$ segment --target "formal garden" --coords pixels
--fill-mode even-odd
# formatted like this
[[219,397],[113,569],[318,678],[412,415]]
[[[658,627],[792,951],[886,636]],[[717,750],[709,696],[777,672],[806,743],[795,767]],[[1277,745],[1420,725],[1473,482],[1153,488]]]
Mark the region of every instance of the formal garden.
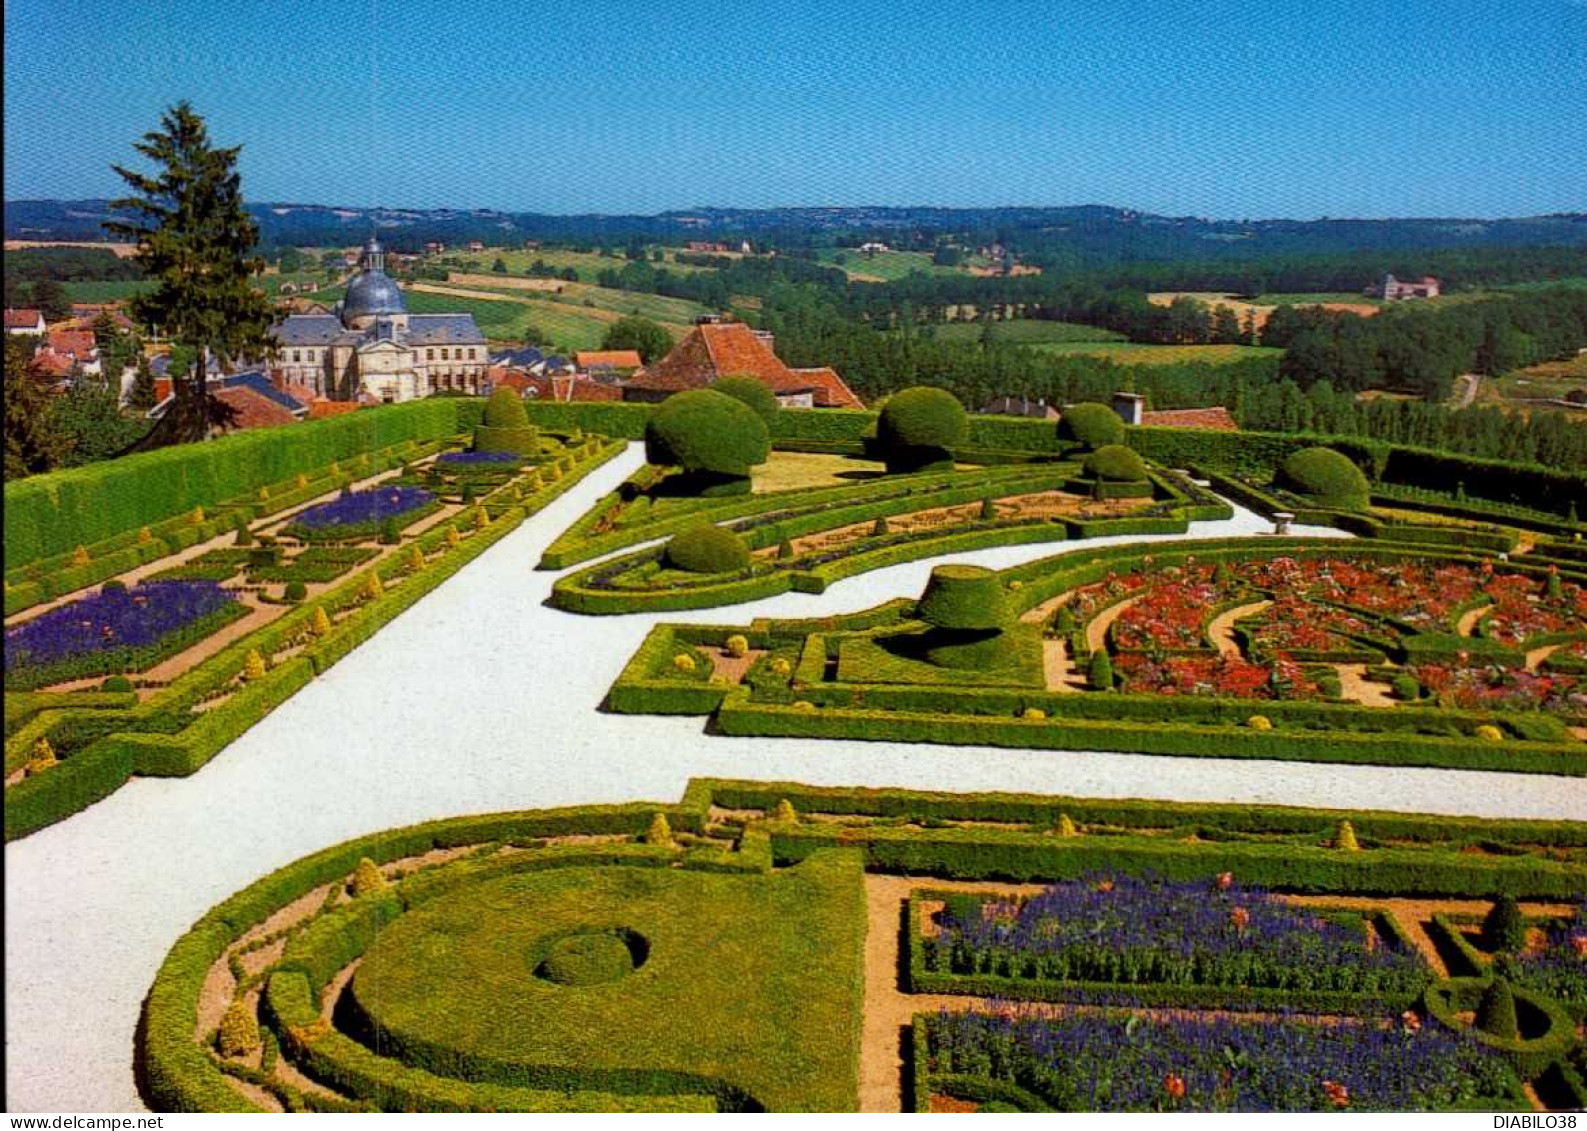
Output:
[[[359,428],[334,420],[305,428],[319,442],[290,453],[250,435],[89,468],[18,491],[19,522],[7,524],[6,725],[6,833],[8,840],[62,819],[108,794],[132,777],[192,774],[257,720],[622,447],[589,434],[542,432],[529,424],[519,401],[510,394],[485,406],[443,401],[369,413],[375,424]],[[107,532],[107,508],[126,504],[123,521],[152,518],[130,531]],[[158,492],[177,514],[161,519],[146,496]],[[70,553],[49,553],[77,537]],[[142,515],[126,500],[144,498]]]
[[136,1055],[155,1110],[390,1111],[1026,1110],[1535,1110],[1582,1105],[1587,824],[1244,806],[818,788],[788,784],[695,780],[679,804],[628,804],[462,817],[372,835],[328,849],[270,874],[207,913],[171,950],[148,995]]

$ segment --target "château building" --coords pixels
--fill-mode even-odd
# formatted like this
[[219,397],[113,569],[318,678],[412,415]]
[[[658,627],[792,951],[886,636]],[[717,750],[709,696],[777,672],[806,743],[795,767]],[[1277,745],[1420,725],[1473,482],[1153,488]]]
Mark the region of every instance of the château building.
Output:
[[330,314],[291,314],[274,328],[275,355],[272,372],[277,384],[301,386],[333,401],[403,402],[446,390],[479,394],[489,366],[486,339],[469,314],[408,314],[402,290],[384,271],[384,250],[373,236],[364,249],[360,272],[351,279],[344,298]]

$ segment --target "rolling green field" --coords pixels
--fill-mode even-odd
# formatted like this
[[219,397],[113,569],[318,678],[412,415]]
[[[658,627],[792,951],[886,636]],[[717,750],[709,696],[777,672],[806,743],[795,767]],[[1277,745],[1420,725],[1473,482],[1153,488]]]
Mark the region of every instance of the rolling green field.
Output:
[[1336,303],[1371,305],[1383,305],[1383,300],[1369,297],[1359,292],[1319,292],[1315,293],[1265,293],[1250,299],[1241,299],[1251,305],[1264,306]]
[[1144,365],[1195,362],[1218,364],[1255,357],[1278,356],[1283,352],[1277,348],[1236,345],[1157,345],[1122,342],[1051,342],[1032,345],[1028,348],[1059,356],[1092,356],[1103,357],[1120,364]]
[[[992,323],[992,339],[996,344],[1025,345],[1068,343],[1101,343],[1126,342],[1125,335],[1101,328],[1066,322],[1026,319]],[[968,322],[936,324],[931,329],[936,340],[947,342],[980,342],[984,329],[984,324]]]
[[[938,275],[952,275],[961,273],[959,269],[933,266],[931,255],[923,252],[892,251],[868,257],[853,249],[834,248],[821,250],[818,258],[822,263],[840,267],[853,279],[863,281],[895,281],[917,271]],[[844,256],[845,262],[837,263],[838,255]]]
[[106,303],[124,300],[136,295],[153,289],[153,283],[142,280],[68,282],[62,284],[70,301],[74,303]]
[[[504,260],[510,275],[525,276],[530,266],[537,260],[558,271],[571,266],[577,271],[580,282],[594,284],[600,271],[609,269],[620,270],[627,262],[625,258],[603,256],[597,253],[552,249],[521,250],[517,249],[489,249],[479,253],[466,253],[455,256],[449,253],[441,258],[457,258],[467,265],[462,270],[489,272],[498,258]],[[663,267],[676,274],[690,274],[711,269],[673,262],[673,254],[680,249],[664,248],[665,261],[652,266]]]
[[[572,349],[598,349],[608,327],[620,317],[635,316],[663,324],[677,339],[682,337],[699,316],[710,312],[704,307],[691,301],[650,294],[621,291],[583,284],[568,284],[562,294],[540,293],[509,288],[492,288],[480,283],[447,283],[448,287],[502,296],[508,301],[482,300],[495,306],[518,307],[533,312],[515,323],[520,329],[526,322],[542,328],[556,344]],[[445,300],[448,296],[409,291],[409,295],[424,295],[426,302]],[[466,298],[458,298],[471,312],[478,304]],[[500,311],[492,311],[491,318],[507,324]],[[476,315],[476,321],[486,330],[485,323]]]

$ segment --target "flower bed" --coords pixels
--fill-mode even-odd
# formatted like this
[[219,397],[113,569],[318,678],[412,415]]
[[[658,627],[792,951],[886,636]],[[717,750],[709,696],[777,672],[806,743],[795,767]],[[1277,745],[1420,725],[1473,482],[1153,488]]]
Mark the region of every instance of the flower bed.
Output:
[[386,521],[394,518],[404,527],[438,506],[433,494],[424,488],[409,486],[388,486],[352,493],[302,512],[285,528],[284,534],[306,541],[337,541],[362,539],[378,534]]
[[1298,663],[1279,655],[1266,664],[1250,662],[1232,654],[1175,655],[1163,657],[1133,652],[1120,654],[1113,662],[1115,671],[1123,677],[1125,690],[1131,693],[1170,695],[1180,694],[1252,699],[1314,698],[1322,694],[1319,686]]
[[328,546],[309,546],[289,561],[275,565],[265,565],[249,568],[248,579],[252,582],[288,583],[295,580],[307,583],[322,583],[332,581],[349,570],[377,556],[378,550],[366,547]]
[[1551,675],[1534,672],[1513,665],[1468,663],[1447,664],[1425,663],[1408,665],[1407,672],[1442,702],[1469,709],[1537,710],[1568,716],[1587,716],[1587,682],[1574,675]]
[[925,1071],[931,1076],[965,1078],[1011,1086],[1060,1111],[1429,1111],[1474,1106],[1514,1106],[1516,1080],[1504,1062],[1454,1035],[1429,1026],[1320,1025],[1293,1018],[1256,1022],[1193,1014],[1149,1017],[1123,1012],[1052,1017],[1012,1007],[989,1013],[940,1014],[925,1019]]
[[1576,908],[1575,915],[1548,925],[1540,946],[1527,949],[1518,957],[1516,981],[1557,999],[1577,1019],[1587,1018],[1587,901]]
[[31,689],[72,679],[110,673],[142,671],[208,635],[249,611],[215,581],[201,580],[148,581],[132,589],[112,587],[44,613],[5,633],[5,678],[7,690]]
[[1024,903],[974,899],[951,902],[940,917],[938,934],[923,939],[923,957],[927,970],[1044,981],[1229,987],[1371,994],[1408,1002],[1425,988],[1429,973],[1418,955],[1371,939],[1360,918],[1350,927],[1282,902],[1260,889],[1236,886],[1226,873],[1217,882],[1170,883],[1151,878],[1100,876],[1054,885]]
[[444,453],[437,457],[437,464],[470,466],[475,465],[510,465],[524,462],[525,456],[514,452],[496,452],[465,451]]

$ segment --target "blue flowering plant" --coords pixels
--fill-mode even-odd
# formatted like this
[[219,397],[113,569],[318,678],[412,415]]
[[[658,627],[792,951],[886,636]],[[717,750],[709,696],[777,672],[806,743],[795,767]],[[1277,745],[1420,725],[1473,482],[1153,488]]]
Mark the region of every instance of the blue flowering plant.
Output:
[[1056,1110],[1114,1112],[1199,1111],[1432,1111],[1515,1107],[1521,1099],[1518,1081],[1506,1063],[1460,1035],[1434,1027],[1360,1019],[1310,1019],[1288,1016],[1257,1020],[1210,1014],[1119,1009],[1053,1015],[1050,1008],[994,1002],[990,1010],[917,1017],[924,1026],[924,1065],[928,1089],[952,1092],[963,1081],[990,1082]]
[[469,451],[443,453],[437,457],[437,462],[445,466],[516,465],[523,463],[526,459],[522,454],[513,452]]
[[406,526],[440,507],[432,493],[424,488],[412,486],[379,486],[346,495],[303,511],[288,524],[283,533],[307,542],[358,541],[378,536],[387,520],[395,518],[402,526]]
[[1587,1020],[1587,899],[1571,914],[1546,926],[1541,944],[1521,951],[1514,966],[1514,979],[1519,983],[1553,997],[1578,1021]]
[[27,690],[85,677],[145,670],[201,640],[250,610],[214,580],[150,580],[131,588],[108,584],[98,593],[48,611],[5,632],[5,685],[8,690]]

